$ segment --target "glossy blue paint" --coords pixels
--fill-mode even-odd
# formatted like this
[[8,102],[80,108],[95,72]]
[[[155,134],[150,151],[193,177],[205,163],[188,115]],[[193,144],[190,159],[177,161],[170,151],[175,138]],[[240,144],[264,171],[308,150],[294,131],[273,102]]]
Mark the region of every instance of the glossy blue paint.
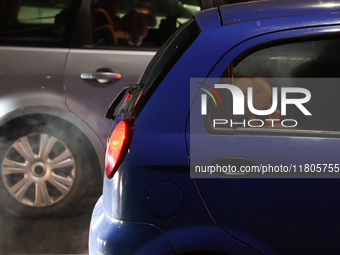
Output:
[[182,190],[176,185],[170,182],[161,182],[153,186],[149,192],[148,197],[148,204],[151,211],[156,215],[160,217],[167,218],[172,217],[179,213],[183,206],[184,202],[184,198]]
[[[248,244],[265,254],[309,253],[313,254],[322,252],[331,253],[338,249],[336,243],[330,236],[337,236],[338,224],[337,214],[340,210],[340,206],[333,203],[336,199],[336,191],[340,180],[336,179],[323,180],[319,179],[300,180],[278,179],[262,179],[258,180],[240,179],[197,179],[197,183],[205,202],[214,218],[226,232],[241,240],[247,240]],[[192,143],[191,153],[197,148],[210,148],[196,165],[210,165],[213,159],[224,156],[240,156],[250,158],[255,161],[257,165],[282,163],[299,165],[307,162],[311,163],[319,162],[338,163],[337,149],[340,145],[339,139],[308,137],[289,137],[225,135],[207,135],[203,122],[191,128],[190,138],[198,144]],[[258,21],[254,20],[225,26],[226,33],[236,35],[236,31],[243,31],[237,39],[242,43],[231,49],[217,64],[210,74],[209,78],[220,77],[225,69],[235,58],[253,47],[279,39],[296,38],[317,35],[334,34],[339,32],[339,13],[322,14],[292,17],[280,17]],[[190,114],[200,114],[200,105],[197,99]],[[320,214],[328,215],[320,221]],[[325,209],[332,207],[332,210]],[[330,233],[325,235],[320,233]]]
[[[191,251],[192,247],[199,249],[205,249],[213,250],[225,253],[236,254],[256,254],[252,249],[231,237],[227,234],[213,221],[202,200],[195,183],[190,177],[189,168],[187,170],[164,165],[156,166],[150,164],[143,167],[132,165],[121,167],[112,180],[104,179],[104,207],[106,212],[116,219],[152,223],[163,230],[173,244],[177,252],[186,252]],[[150,209],[148,205],[148,191],[157,183],[163,181],[170,181],[175,184],[182,190],[185,200],[182,210],[175,217],[169,218],[157,217]],[[219,238],[211,238],[211,233],[219,233]],[[210,229],[207,231],[197,232],[198,226],[202,229]],[[209,240],[209,242],[202,242],[202,240]],[[228,243],[227,246],[222,244]]]
[[103,209],[102,197],[100,198],[97,203],[94,209],[91,221],[89,241],[89,250],[90,254],[137,254],[141,255],[146,254],[158,254],[171,255],[176,253],[171,243],[162,230],[151,224],[124,221],[113,218],[106,213]]
[[[118,171],[112,179],[104,179],[103,197],[96,205],[91,222],[90,239],[90,255],[99,252],[106,254],[164,254],[181,253],[200,250],[220,252],[226,254],[302,254],[326,251],[330,253],[337,249],[337,242],[339,221],[336,217],[340,211],[337,201],[338,180],[240,179],[194,179],[190,172],[188,156],[201,146],[210,149],[198,160],[198,164],[209,165],[215,157],[236,156],[250,158],[257,164],[274,164],[281,162],[300,164],[306,161],[310,163],[339,163],[337,154],[340,139],[307,137],[236,135],[209,135],[201,120],[194,126],[187,121],[189,114],[199,114],[200,105],[194,94],[190,102],[190,78],[203,77],[219,77],[232,61],[250,48],[266,42],[282,39],[335,33],[339,32],[339,1],[323,1],[323,5],[316,1],[263,1],[220,7],[221,21],[217,8],[195,14],[201,33],[163,79],[136,119],[134,133],[130,149]],[[184,200],[183,205],[179,206],[181,198],[176,198],[173,206],[169,207],[164,192],[171,198],[171,191],[156,191],[158,183],[171,183],[180,190]],[[157,194],[150,207],[150,190]],[[147,250],[153,245],[157,248],[153,251]],[[115,123],[123,116],[119,115]],[[221,26],[221,22],[229,25]]]
[[[321,252],[326,250],[330,253],[338,249],[338,245],[330,236],[337,236],[338,226],[338,219],[337,214],[340,210],[340,205],[335,203],[340,179],[313,179],[305,180],[287,179],[287,174],[280,179],[196,179],[199,189],[210,212],[219,225],[228,233],[239,240],[247,240],[248,244],[265,254],[272,254],[279,253],[288,254],[293,252],[314,254],[315,251]],[[207,148],[197,162],[190,162],[194,165],[210,165],[215,158],[226,156],[234,156],[250,158],[258,165],[288,165],[292,164],[303,165],[307,162],[311,164],[318,162],[326,164],[339,164],[338,149],[340,145],[340,139],[307,137],[232,135],[207,135],[202,122],[201,125],[192,125],[190,134],[191,142],[191,154],[196,153],[194,148]],[[196,102],[190,114],[199,114],[201,105]],[[333,233],[326,235],[320,233]]]
[[201,31],[202,32],[220,27],[221,25],[221,20],[219,16],[219,13],[218,8],[213,8],[198,12],[195,15],[195,19]]

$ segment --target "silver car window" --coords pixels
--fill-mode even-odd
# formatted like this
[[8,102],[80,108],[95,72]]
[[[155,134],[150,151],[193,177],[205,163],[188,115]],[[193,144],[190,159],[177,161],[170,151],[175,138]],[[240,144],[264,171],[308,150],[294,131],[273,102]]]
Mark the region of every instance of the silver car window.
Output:
[[67,27],[71,21],[72,13],[71,4],[72,6],[72,0],[60,0],[56,1],[52,0],[46,0],[42,1],[38,0],[3,0],[0,6],[0,44],[5,45],[40,46],[46,46],[50,45],[57,46],[61,46]]
[[95,0],[93,3],[92,13],[93,19],[93,44],[97,47],[113,47],[117,46],[138,47],[159,47],[183,24],[191,19],[195,13],[201,9],[199,0],[186,0],[182,1],[174,0],[140,0],[136,1],[132,0]]

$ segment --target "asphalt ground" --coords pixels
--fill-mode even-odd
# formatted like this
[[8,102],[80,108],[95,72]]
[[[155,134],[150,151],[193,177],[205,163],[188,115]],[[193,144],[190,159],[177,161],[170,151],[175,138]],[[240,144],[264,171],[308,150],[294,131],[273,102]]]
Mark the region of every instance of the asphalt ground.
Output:
[[90,222],[92,211],[97,200],[100,196],[102,192],[102,181],[100,175],[98,179],[94,182],[79,205],[78,211],[75,215],[56,218],[42,219],[27,219],[19,218],[11,214],[0,206],[0,254],[76,254],[88,254],[88,235]]

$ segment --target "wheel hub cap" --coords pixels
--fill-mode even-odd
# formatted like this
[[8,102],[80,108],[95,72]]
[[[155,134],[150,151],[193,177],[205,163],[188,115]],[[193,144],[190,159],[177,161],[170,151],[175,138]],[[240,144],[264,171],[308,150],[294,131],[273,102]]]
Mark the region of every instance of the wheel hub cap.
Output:
[[43,177],[46,173],[46,168],[45,164],[41,162],[36,162],[38,163],[33,164],[31,170],[33,175],[37,177]]
[[2,180],[6,188],[10,195],[22,204],[33,207],[46,207],[57,203],[65,197],[70,191],[73,186],[76,174],[76,166],[74,158],[69,148],[60,140],[53,136],[46,134],[32,134],[20,138],[9,147],[4,156],[1,166],[1,172]]

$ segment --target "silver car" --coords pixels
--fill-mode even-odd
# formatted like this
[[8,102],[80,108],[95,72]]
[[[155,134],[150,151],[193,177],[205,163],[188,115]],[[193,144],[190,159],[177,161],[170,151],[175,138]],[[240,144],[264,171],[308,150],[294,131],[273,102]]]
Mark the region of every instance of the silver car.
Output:
[[135,83],[159,47],[173,31],[192,16],[197,11],[201,9],[199,0],[119,0],[43,0],[0,0],[0,178],[0,204],[15,215],[30,217],[39,217],[68,212],[73,209],[85,192],[95,175],[100,175],[103,168],[104,154],[111,121],[104,117],[107,108],[114,97],[125,85]]

